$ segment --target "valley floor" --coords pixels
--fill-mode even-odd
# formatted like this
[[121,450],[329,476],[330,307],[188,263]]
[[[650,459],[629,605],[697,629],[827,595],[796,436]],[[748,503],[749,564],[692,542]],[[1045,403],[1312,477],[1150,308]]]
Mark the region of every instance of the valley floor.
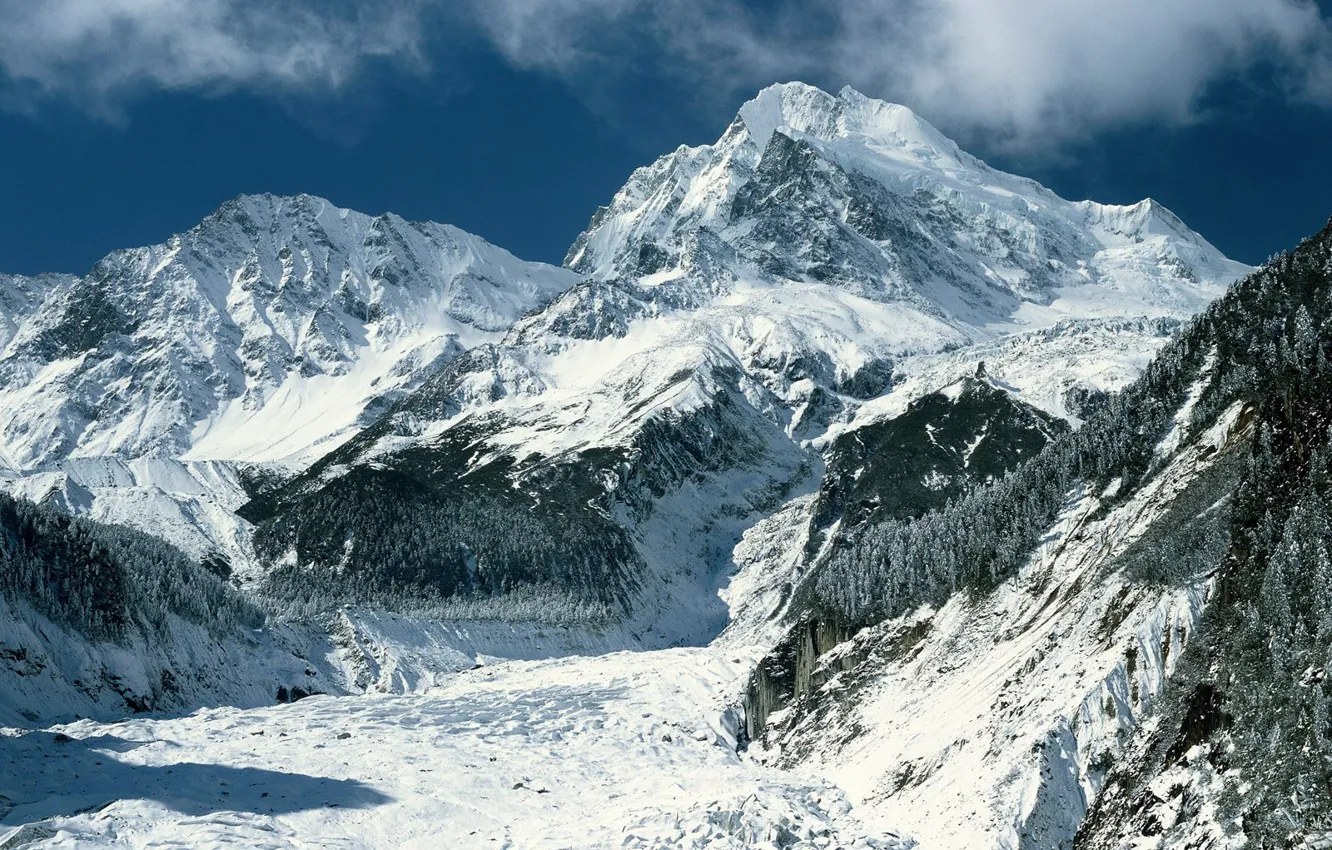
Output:
[[175,718],[134,718],[115,723],[83,721],[36,731],[4,730],[0,743],[0,848],[34,847],[641,848],[906,848],[913,843],[889,834],[867,832],[840,791],[824,782],[760,765],[735,748],[740,719],[732,706],[748,665],[738,652],[708,647],[501,663],[458,674],[420,695],[315,696],[296,703],[255,709],[214,708]]

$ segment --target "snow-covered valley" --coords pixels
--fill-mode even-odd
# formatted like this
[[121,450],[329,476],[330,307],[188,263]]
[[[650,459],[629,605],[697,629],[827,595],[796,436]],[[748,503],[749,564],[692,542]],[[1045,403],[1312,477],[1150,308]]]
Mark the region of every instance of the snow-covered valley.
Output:
[[746,686],[752,670],[785,629],[780,616],[798,574],[811,506],[807,497],[744,534],[726,596],[733,617],[727,630],[707,647],[642,650],[625,631],[435,622],[352,610],[338,615],[326,639],[285,641],[307,649],[305,686],[329,690],[287,705],[220,705],[173,715],[33,724],[4,730],[0,750],[7,776],[0,799],[0,841],[11,847],[347,847],[680,848],[1067,847],[1107,765],[1154,703],[1200,614],[1206,580],[1159,592],[1124,576],[1116,561],[1198,479],[1221,467],[1243,435],[1239,408],[1193,441],[1163,446],[1165,465],[1138,497],[1100,518],[1096,495],[1078,493],[1021,575],[982,601],[963,598],[866,631],[820,661],[836,670],[841,656],[871,659],[823,686],[813,711],[792,728],[780,713],[762,746],[745,739]]
[[824,782],[765,767],[735,750],[741,722],[730,704],[745,664],[713,649],[683,649],[489,665],[457,675],[424,695],[313,696],[294,704],[257,709],[213,708],[178,718],[72,723],[47,730],[0,734],[0,846],[82,847],[605,848],[905,848],[911,843],[861,826],[840,791]]

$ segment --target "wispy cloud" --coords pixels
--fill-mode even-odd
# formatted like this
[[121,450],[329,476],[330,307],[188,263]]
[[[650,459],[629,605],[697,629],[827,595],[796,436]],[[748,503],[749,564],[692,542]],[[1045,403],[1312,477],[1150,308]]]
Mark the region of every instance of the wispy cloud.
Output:
[[766,4],[761,16],[746,3],[703,0],[476,0],[475,15],[509,61],[576,79],[581,86],[597,85],[596,75],[627,49],[656,51],[658,65],[725,99],[775,80],[805,77],[853,85],[873,95],[895,99],[952,128],[985,132],[1017,147],[1044,148],[1126,121],[1187,122],[1198,117],[1204,93],[1217,81],[1241,78],[1262,67],[1290,97],[1332,101],[1332,30],[1312,0],[828,0]]
[[1242,79],[1259,66],[1272,74],[1290,97],[1323,97],[1332,32],[1310,0],[937,0],[929,5],[914,3],[904,28],[898,4],[855,0],[845,5],[836,69],[871,88],[898,93],[939,119],[1001,133],[1017,144],[1038,145],[1129,121],[1181,123],[1197,118],[1205,93],[1217,81]]
[[105,112],[146,89],[338,91],[371,60],[393,58],[419,70],[433,52],[478,35],[514,66],[555,75],[588,100],[624,97],[618,81],[633,70],[649,66],[656,76],[674,76],[715,108],[775,80],[801,78],[832,85],[848,83],[872,95],[898,100],[954,131],[984,133],[1016,147],[1041,150],[1124,122],[1184,123],[1198,118],[1206,92],[1218,81],[1245,79],[1260,68],[1285,97],[1332,103],[1332,30],[1313,0],[773,0],[758,4],[744,0],[40,0],[0,0],[0,69],[30,98],[65,96]]
[[419,65],[420,19],[427,0],[261,0],[0,0],[0,68],[9,79],[11,101],[65,97],[99,113],[114,114],[126,99],[148,90],[223,90],[245,87],[307,92],[340,89],[369,59],[388,58]]

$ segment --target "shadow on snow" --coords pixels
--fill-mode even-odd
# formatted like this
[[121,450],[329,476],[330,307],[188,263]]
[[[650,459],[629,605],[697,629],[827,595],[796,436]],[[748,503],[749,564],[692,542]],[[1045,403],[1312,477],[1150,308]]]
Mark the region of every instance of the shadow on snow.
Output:
[[282,814],[322,808],[368,808],[392,801],[390,797],[361,782],[254,768],[192,763],[153,766],[128,764],[115,756],[135,749],[143,744],[109,735],[78,739],[49,732],[32,732],[16,736],[0,736],[0,827],[12,827],[52,818],[100,810],[120,800],[147,800],[184,815],[199,816],[219,812]]

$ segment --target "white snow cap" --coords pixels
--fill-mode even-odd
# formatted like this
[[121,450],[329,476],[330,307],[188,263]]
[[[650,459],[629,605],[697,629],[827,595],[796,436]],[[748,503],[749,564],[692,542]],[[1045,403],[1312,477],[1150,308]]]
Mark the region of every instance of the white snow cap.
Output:
[[948,160],[956,164],[963,154],[956,144],[906,106],[871,98],[848,86],[834,96],[816,87],[800,82],[777,83],[764,89],[740,108],[739,115],[755,144],[762,150],[775,130],[790,135],[806,135],[827,141],[856,137],[909,150],[925,161]]

